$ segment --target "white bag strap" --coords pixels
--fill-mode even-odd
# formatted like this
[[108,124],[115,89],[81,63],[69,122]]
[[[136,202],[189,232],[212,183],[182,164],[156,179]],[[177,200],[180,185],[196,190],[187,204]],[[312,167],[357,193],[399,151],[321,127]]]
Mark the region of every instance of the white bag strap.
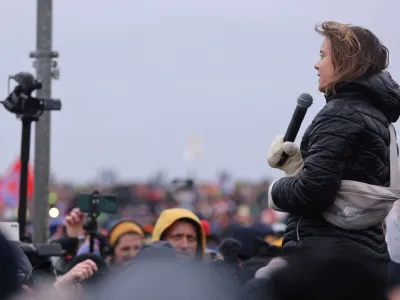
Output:
[[397,152],[397,147],[396,136],[394,127],[391,123],[389,126],[390,136],[390,188],[396,189],[400,189],[400,173],[399,160]]

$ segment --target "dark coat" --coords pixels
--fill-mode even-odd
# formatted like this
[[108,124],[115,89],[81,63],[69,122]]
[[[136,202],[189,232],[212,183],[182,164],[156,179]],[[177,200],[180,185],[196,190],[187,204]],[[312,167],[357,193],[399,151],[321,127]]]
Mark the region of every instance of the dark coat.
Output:
[[389,156],[390,134],[388,125],[397,121],[400,115],[400,90],[398,84],[393,80],[388,72],[383,72],[361,80],[341,83],[336,86],[336,95],[326,95],[327,103],[317,115],[304,134],[301,145],[301,149],[304,160],[304,167],[299,177],[285,177],[275,182],[271,190],[271,195],[275,205],[285,211],[290,213],[287,230],[283,242],[285,248],[303,248],[320,246],[326,249],[333,247],[343,248],[350,243],[361,248],[366,253],[370,255],[370,259],[382,262],[389,260],[384,234],[380,223],[364,230],[352,231],[341,229],[330,224],[323,219],[322,213],[332,205],[343,180],[352,180],[380,186],[390,186],[390,167]]

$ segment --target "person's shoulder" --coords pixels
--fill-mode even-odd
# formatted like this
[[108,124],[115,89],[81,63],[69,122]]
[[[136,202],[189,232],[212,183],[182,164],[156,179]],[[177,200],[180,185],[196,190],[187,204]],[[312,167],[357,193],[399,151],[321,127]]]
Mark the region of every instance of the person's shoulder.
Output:
[[315,121],[328,121],[332,122],[336,119],[340,119],[344,122],[349,122],[356,123],[363,126],[364,120],[363,122],[362,112],[364,104],[362,101],[349,101],[344,98],[340,97],[328,102],[327,102],[325,106],[320,110],[315,119]]

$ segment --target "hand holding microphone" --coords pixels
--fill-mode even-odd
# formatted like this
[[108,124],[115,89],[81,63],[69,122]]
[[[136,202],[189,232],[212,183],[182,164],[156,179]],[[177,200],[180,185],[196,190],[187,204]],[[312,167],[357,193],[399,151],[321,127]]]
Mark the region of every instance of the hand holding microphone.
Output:
[[294,142],[308,108],[312,105],[313,101],[311,95],[303,93],[297,98],[297,105],[287,130],[285,136],[280,136],[275,139],[270,148],[268,154],[268,163],[273,168],[278,168],[284,171],[289,176],[296,176],[301,170],[303,166],[303,160],[300,149]]
[[[303,160],[300,149],[295,143],[291,142],[284,142],[284,135],[276,137],[271,146],[268,153],[268,163],[272,168],[276,168],[280,169],[285,172],[285,174],[289,176],[293,176],[297,175],[302,168],[303,164]],[[287,157],[283,165],[279,165],[279,163],[282,159],[283,154]]]

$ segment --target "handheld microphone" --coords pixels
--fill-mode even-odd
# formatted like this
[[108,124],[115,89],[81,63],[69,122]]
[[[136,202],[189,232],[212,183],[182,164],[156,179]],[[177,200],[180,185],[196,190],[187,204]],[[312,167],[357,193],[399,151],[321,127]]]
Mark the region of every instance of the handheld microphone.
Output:
[[[307,93],[302,93],[297,99],[297,105],[283,139],[284,142],[288,141],[290,142],[294,142],[305,116],[308,109],[313,103],[313,99],[311,95]],[[277,165],[280,166],[284,165],[289,157],[285,152],[283,152],[280,160]]]

